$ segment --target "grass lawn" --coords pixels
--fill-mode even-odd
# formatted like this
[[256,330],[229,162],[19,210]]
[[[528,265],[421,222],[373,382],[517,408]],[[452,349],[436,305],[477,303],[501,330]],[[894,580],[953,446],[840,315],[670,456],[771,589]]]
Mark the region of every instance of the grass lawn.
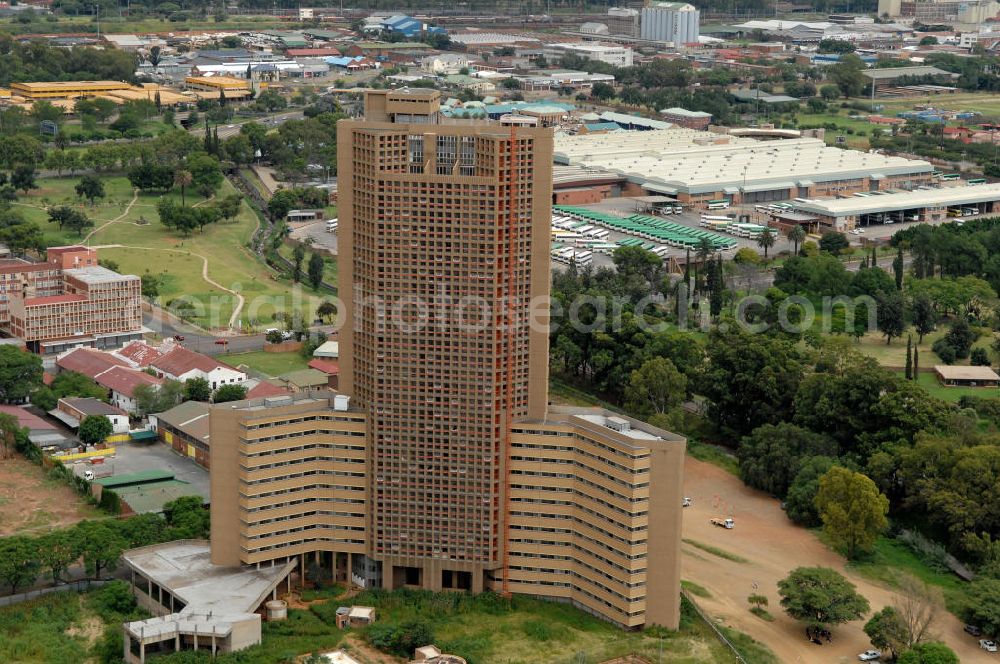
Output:
[[942,590],[948,611],[956,612],[961,606],[968,584],[951,572],[940,572],[930,568],[906,545],[893,539],[882,537],[876,542],[873,553],[866,559],[849,563],[849,566],[864,576],[886,584],[891,587],[899,587],[901,574],[908,574],[930,585],[938,587]]
[[962,396],[972,396],[992,398],[996,398],[1000,397],[1000,390],[993,388],[955,387],[948,387],[941,384],[933,372],[921,372],[918,376],[918,384],[926,390],[931,395],[942,400],[952,402],[957,402]]
[[850,129],[855,131],[862,130],[868,135],[874,126],[865,120],[848,118],[848,114],[865,114],[861,111],[852,109],[845,109],[838,113],[827,112],[823,113],[809,113],[801,112],[797,113],[799,125],[823,125],[829,123],[836,124],[840,129],[835,131],[827,130],[825,137],[826,143],[831,145],[836,142],[836,137],[840,135],[846,136],[848,147],[868,149],[868,137],[848,134],[843,130]]
[[252,369],[272,377],[288,372],[307,368],[307,360],[297,352],[271,353],[261,351],[248,353],[228,354],[219,356],[220,360],[235,367],[241,364],[245,364]]
[[[919,367],[929,368],[936,364],[940,364],[940,360],[931,349],[932,344],[947,332],[947,325],[941,325],[937,330],[925,336],[922,343],[917,346],[917,336],[910,327],[901,337],[893,339],[891,344],[886,344],[885,337],[876,331],[868,333],[862,337],[856,347],[860,352],[875,359],[884,366],[892,368],[901,369],[905,368],[905,361],[907,341],[907,334],[913,334],[913,342],[919,351]],[[988,335],[980,338],[974,343],[972,347],[982,347],[989,350],[992,340]],[[968,364],[968,359],[957,363]]]
[[929,105],[939,109],[977,111],[985,116],[995,118],[1000,117],[1000,95],[994,94],[963,93],[951,95],[938,95],[908,98],[904,100],[887,100],[877,99],[876,102],[885,107],[881,114],[892,115],[904,111],[911,110],[918,105]]
[[[656,662],[662,644],[663,661],[673,664],[704,664],[727,661],[731,658],[694,614],[693,609],[685,602],[679,631],[649,630],[641,632],[626,632],[568,605],[516,596],[508,602],[492,594],[476,596],[405,592],[365,592],[355,598],[354,602],[378,607],[381,622],[428,621],[434,632],[434,643],[444,651],[464,657],[471,664],[511,664],[518,662],[565,664],[580,662],[593,663],[632,653],[640,653]],[[777,661],[750,656],[747,661],[763,663]]]
[[[337,285],[338,281],[338,265],[336,259],[331,257],[326,254],[322,254],[324,261],[324,281],[332,285]],[[294,246],[292,244],[285,242],[278,247],[278,254],[289,261],[293,259]],[[307,280],[307,275],[308,263],[311,253],[307,247],[306,256],[302,263],[303,280]],[[322,290],[318,293],[330,295],[329,291]],[[305,288],[313,293],[311,286],[306,285]]]
[[[306,320],[314,319],[313,310],[319,300],[306,289],[283,280],[253,255],[246,247],[259,221],[246,203],[235,221],[216,223],[187,238],[168,230],[159,223],[155,205],[162,197],[156,194],[141,194],[129,209],[133,190],[125,177],[103,177],[107,196],[95,206],[82,206],[73,189],[79,178],[73,177],[39,179],[39,188],[20,200],[18,207],[26,217],[41,223],[49,246],[83,242],[76,234],[58,230],[57,226],[47,221],[46,206],[62,204],[79,205],[95,222],[95,232],[85,243],[94,246],[122,244],[121,248],[110,247],[99,250],[101,257],[117,262],[122,272],[142,275],[148,272],[161,278],[160,300],[165,305],[181,295],[195,306],[190,321],[203,327],[226,327],[238,299],[224,289],[234,290],[246,299],[240,317],[245,330],[270,325],[273,313],[303,309]],[[227,180],[216,194],[222,197],[236,192]],[[205,199],[189,192],[187,204],[200,204]],[[223,289],[203,277],[204,259],[208,260],[207,277]],[[172,192],[166,195],[179,201],[179,193]]]

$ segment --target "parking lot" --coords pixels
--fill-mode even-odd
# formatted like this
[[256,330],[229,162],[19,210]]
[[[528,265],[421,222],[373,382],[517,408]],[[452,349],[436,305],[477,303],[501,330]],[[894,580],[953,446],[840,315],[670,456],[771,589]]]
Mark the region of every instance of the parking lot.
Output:
[[[598,203],[576,206],[583,208],[624,216],[637,214],[635,198],[609,198]],[[661,215],[663,219],[696,229],[705,230],[699,226],[703,211],[688,208],[680,214]],[[751,223],[767,224],[767,217],[751,207],[747,209],[735,207],[709,214],[749,214]],[[760,252],[756,240],[740,238],[724,233],[718,234],[736,241],[736,247],[723,252],[723,258],[731,258],[740,248],[748,247]],[[792,245],[783,234],[777,233],[775,245],[768,251],[770,255],[792,249]],[[611,256],[594,253],[593,264],[595,268],[613,266]],[[685,259],[686,251],[680,248],[669,248],[665,258]],[[634,236],[615,231],[611,231],[607,241],[613,244],[620,240],[630,238]],[[553,268],[563,267],[564,264],[553,261]]]
[[[160,441],[138,443],[132,442],[119,444],[116,449],[116,455],[104,462],[103,467],[110,466],[112,475],[120,475],[150,470],[162,470],[173,472],[176,479],[189,483],[192,488],[192,492],[203,497],[207,503],[210,496],[208,471],[198,465],[192,460],[177,453]],[[82,478],[86,470],[97,470],[101,466],[93,466],[85,461],[73,465],[73,472]]]
[[337,233],[326,232],[326,225],[324,221],[316,221],[293,229],[290,235],[292,239],[316,246],[331,252],[333,255],[337,255]]

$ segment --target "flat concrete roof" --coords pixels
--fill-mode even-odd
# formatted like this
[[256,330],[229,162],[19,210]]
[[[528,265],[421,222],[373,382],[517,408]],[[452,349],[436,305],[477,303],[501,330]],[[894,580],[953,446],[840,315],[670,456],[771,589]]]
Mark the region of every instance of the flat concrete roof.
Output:
[[122,281],[140,280],[137,275],[123,275],[102,266],[87,266],[89,267],[65,269],[65,275],[71,276],[85,283],[90,284],[112,283]]
[[858,197],[853,196],[841,199],[819,200],[807,203],[793,202],[788,203],[797,210],[830,217],[842,217],[910,209],[958,205],[1000,200],[1000,183],[985,184],[935,189],[924,189],[876,196]]
[[187,604],[185,611],[225,615],[253,613],[294,566],[294,561],[288,564],[262,567],[227,567],[213,564],[210,559],[210,546],[207,540],[179,540],[128,550],[121,555],[128,566],[164,588]]
[[805,174],[814,182],[914,174],[930,174],[935,168],[925,161],[829,147],[820,139],[810,138],[765,141],[676,127],[660,130],[571,135],[556,133],[554,156],[556,163],[594,167],[621,174],[629,180],[660,193],[674,193],[681,190],[694,194],[714,192],[730,187],[761,191],[786,187],[796,173]]

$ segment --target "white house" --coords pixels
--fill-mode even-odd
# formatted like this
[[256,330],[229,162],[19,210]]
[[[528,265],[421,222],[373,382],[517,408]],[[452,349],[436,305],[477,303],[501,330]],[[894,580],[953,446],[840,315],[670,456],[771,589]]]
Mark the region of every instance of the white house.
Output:
[[87,416],[105,416],[111,422],[113,434],[129,433],[129,417],[127,413],[118,408],[91,397],[66,397],[58,400],[57,407],[48,413],[62,421],[72,428],[79,428],[80,424]]
[[467,55],[459,53],[441,53],[428,56],[421,59],[421,69],[425,72],[437,75],[451,75],[461,73],[462,69],[468,69],[470,61]]
[[156,372],[159,377],[183,382],[193,378],[204,378],[212,390],[228,384],[241,384],[248,379],[247,374],[199,353],[177,346],[162,356],[154,360],[149,366]]
[[98,384],[109,390],[111,404],[129,413],[138,413],[138,407],[135,396],[136,388],[142,385],[148,385],[157,391],[164,379],[149,374],[141,370],[122,367],[114,367],[97,375],[94,379]]

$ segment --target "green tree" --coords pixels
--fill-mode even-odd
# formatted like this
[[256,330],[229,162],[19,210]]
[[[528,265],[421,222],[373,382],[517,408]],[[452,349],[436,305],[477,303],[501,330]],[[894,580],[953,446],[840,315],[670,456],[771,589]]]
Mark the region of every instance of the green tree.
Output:
[[800,225],[795,225],[789,232],[787,237],[789,241],[793,242],[794,248],[793,255],[798,255],[799,251],[799,245],[807,236],[806,230]]
[[322,319],[327,321],[338,313],[337,312],[336,305],[329,301],[325,300],[317,306],[316,315]]
[[898,611],[892,606],[888,606],[875,613],[868,621],[863,628],[871,643],[876,648],[884,653],[891,650],[894,658],[905,649],[906,635],[906,628]]
[[904,264],[903,249],[901,245],[898,248],[896,257],[894,258],[892,266],[893,266],[894,278],[897,290],[902,290],[904,278]]
[[960,661],[957,655],[946,645],[940,642],[929,642],[920,644],[902,654],[897,660],[897,664],[959,664]]
[[301,280],[302,272],[302,266],[306,253],[305,246],[300,243],[294,246],[292,255],[293,271],[292,275],[293,281],[298,282]]
[[821,567],[799,567],[794,570],[784,579],[778,582],[780,604],[792,618],[801,621],[814,628],[825,628],[862,618],[870,609],[868,600],[856,592],[855,586],[833,569]]
[[878,489],[873,481],[863,474],[834,466],[820,478],[815,504],[826,534],[836,548],[842,550],[849,559],[855,559],[859,553],[870,551],[878,537],[884,532],[888,525],[887,516],[890,501]]
[[819,489],[819,479],[835,465],[835,460],[827,456],[804,457],[800,463],[800,468],[789,486],[785,501],[786,512],[792,521],[808,527],[818,526],[821,522],[815,504],[815,498]]
[[642,417],[649,417],[655,414],[665,414],[679,405],[684,399],[687,389],[687,379],[668,358],[656,357],[645,361],[640,367],[632,372],[625,393],[626,408]]
[[29,190],[37,188],[35,178],[37,174],[33,165],[20,165],[11,173],[10,182],[15,189],[27,194]]
[[78,431],[78,436],[81,443],[87,446],[92,446],[100,443],[113,434],[113,426],[109,418],[103,415],[91,415],[85,417],[81,422]]
[[849,248],[850,244],[846,236],[842,233],[835,231],[827,231],[821,237],[819,243],[819,247],[821,251],[836,255]]
[[78,236],[82,236],[83,231],[94,226],[94,222],[82,212],[72,207],[63,205],[54,207],[48,209],[49,220],[58,224],[61,229],[65,227],[73,231],[77,232]]
[[187,186],[191,185],[193,181],[193,177],[191,172],[184,168],[178,168],[174,173],[174,185],[180,188],[182,200],[182,206],[186,206],[186,196],[185,194]]
[[961,610],[962,617],[970,624],[977,626],[987,635],[991,637],[1000,636],[1000,602],[996,602],[1000,594],[1000,579],[980,576],[969,584]]
[[309,281],[313,288],[318,290],[323,281],[324,271],[324,261],[322,256],[315,250],[310,256],[307,267],[307,273]]
[[912,336],[908,335],[906,354],[905,359],[904,376],[906,380],[911,380],[915,377],[913,376],[912,355]]
[[50,576],[54,584],[62,583],[64,572],[81,557],[78,543],[71,529],[60,529],[52,531],[40,537],[38,549],[39,561],[43,568]]
[[707,349],[708,362],[700,377],[697,391],[707,399],[709,418],[724,428],[741,435],[746,435],[762,424],[786,421],[791,416],[793,399],[804,372],[801,355],[795,345],[790,342],[771,336],[749,333],[736,324],[729,324],[728,329],[716,328],[710,333]]
[[184,399],[190,401],[208,402],[211,397],[211,389],[207,379],[200,377],[195,377],[189,379],[184,382]]
[[78,197],[86,198],[93,207],[96,199],[105,197],[105,191],[103,182],[97,175],[83,175],[75,187],[75,191]]
[[100,580],[102,571],[113,571],[121,554],[127,547],[128,543],[121,535],[118,528],[106,521],[85,521],[77,524],[74,528],[74,534],[77,538],[87,574],[91,575]]
[[224,178],[218,159],[206,154],[195,154],[187,160],[187,170],[191,175],[191,183],[203,197],[209,197],[220,187]]
[[828,68],[828,77],[846,97],[859,96],[865,85],[865,78],[863,74],[865,65],[861,58],[851,52],[842,56],[838,62]]
[[244,386],[236,384],[227,384],[219,387],[215,392],[213,396],[213,402],[219,403],[242,400],[246,397],[247,391]]
[[41,386],[43,371],[41,357],[24,351],[12,345],[0,345],[0,403],[20,403],[27,399],[29,395]]
[[770,228],[765,228],[760,234],[757,240],[757,245],[764,250],[765,261],[768,257],[768,252],[771,247],[773,247],[776,241],[776,232]]
[[801,468],[802,460],[819,455],[835,456],[837,452],[837,444],[827,437],[787,422],[776,424],[766,424],[754,430],[751,435],[744,437],[738,449],[740,476],[747,485],[757,488],[779,497],[784,497]]
[[925,335],[936,330],[937,314],[930,296],[926,293],[919,293],[913,297],[911,305],[911,313],[913,325],[915,330],[918,334],[918,344],[922,343]]
[[10,589],[12,595],[20,588],[32,585],[38,577],[40,570],[38,540],[20,534],[0,538],[0,577]]
[[876,320],[878,328],[887,341],[887,345],[891,344],[892,338],[901,336],[906,328],[906,311],[904,299],[898,291],[880,292],[876,298],[877,303]]
[[218,211],[221,218],[228,221],[238,216],[242,206],[242,196],[238,194],[234,194],[222,198],[216,201],[215,207]]
[[210,528],[210,514],[204,507],[203,499],[199,496],[184,496],[164,504],[163,514],[170,529],[167,539],[208,539]]

